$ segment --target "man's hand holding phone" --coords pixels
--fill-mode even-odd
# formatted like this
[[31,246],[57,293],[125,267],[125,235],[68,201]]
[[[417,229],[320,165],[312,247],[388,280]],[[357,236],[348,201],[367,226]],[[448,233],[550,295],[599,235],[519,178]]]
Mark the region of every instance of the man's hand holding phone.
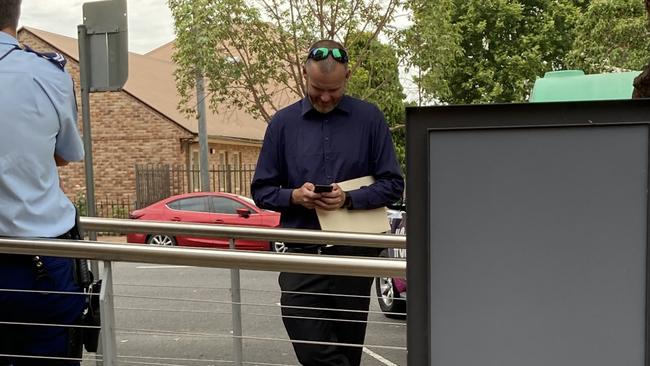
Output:
[[320,185],[316,184],[314,187],[314,191],[315,193],[319,193],[332,192],[333,190],[333,186],[331,185]]
[[335,183],[331,184],[333,185],[327,186],[331,189],[329,191],[325,191],[321,193],[321,197],[315,201],[317,207],[326,210],[335,210],[340,208],[344,205],[345,201],[345,192]]
[[320,198],[320,193],[314,192],[315,188],[314,184],[310,182],[306,182],[299,188],[293,189],[291,196],[291,204],[301,205],[309,209],[314,209],[316,206],[316,200]]
[[334,210],[342,207],[345,201],[345,194],[336,183],[329,185],[316,185],[310,182],[306,182],[299,188],[292,190],[291,201],[292,203],[301,205],[309,209],[313,209],[316,207],[327,210]]

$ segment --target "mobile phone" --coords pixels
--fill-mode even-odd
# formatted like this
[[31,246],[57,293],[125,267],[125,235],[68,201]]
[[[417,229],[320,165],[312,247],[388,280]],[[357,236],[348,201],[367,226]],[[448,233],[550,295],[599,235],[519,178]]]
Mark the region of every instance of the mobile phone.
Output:
[[315,185],[314,192],[317,193],[331,192],[333,190],[333,186],[329,185],[317,185],[319,184]]

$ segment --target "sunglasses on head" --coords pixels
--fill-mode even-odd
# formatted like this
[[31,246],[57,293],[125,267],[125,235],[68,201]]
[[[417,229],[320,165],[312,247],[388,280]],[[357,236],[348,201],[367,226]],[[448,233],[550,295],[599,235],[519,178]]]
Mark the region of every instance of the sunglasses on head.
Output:
[[331,55],[333,59],[339,62],[344,64],[348,62],[348,55],[345,50],[340,48],[335,48],[320,47],[316,48],[313,48],[309,51],[307,59],[312,59],[316,61],[320,61],[325,59]]

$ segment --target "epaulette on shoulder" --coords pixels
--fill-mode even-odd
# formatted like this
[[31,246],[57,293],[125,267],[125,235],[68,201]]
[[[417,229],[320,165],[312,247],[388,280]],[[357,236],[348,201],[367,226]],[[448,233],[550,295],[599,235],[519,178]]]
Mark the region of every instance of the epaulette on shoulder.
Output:
[[25,45],[24,48],[25,51],[35,54],[40,57],[45,59],[52,63],[56,66],[63,71],[67,62],[65,58],[59,53],[53,52],[38,52]]

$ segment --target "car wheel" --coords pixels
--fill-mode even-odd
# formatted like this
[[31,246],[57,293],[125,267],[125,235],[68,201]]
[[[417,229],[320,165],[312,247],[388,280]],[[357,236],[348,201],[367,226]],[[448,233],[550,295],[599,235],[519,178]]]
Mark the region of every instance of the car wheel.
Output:
[[376,292],[380,308],[386,317],[391,318],[404,318],[406,315],[406,301],[400,297],[400,294],[394,285],[392,277],[379,277],[375,278]]
[[163,234],[155,234],[149,236],[147,242],[147,244],[160,246],[176,246],[176,242],[174,238],[170,236]]
[[279,253],[283,253],[287,251],[287,249],[286,245],[282,242],[271,242],[270,245],[271,247],[271,251]]
[[[406,315],[406,300],[402,299],[398,290],[395,286],[392,278],[388,277],[376,277],[375,280],[376,293],[380,308],[386,317],[391,318],[398,318],[403,319]],[[383,250],[379,256],[382,257],[387,258],[389,255],[387,250]]]

